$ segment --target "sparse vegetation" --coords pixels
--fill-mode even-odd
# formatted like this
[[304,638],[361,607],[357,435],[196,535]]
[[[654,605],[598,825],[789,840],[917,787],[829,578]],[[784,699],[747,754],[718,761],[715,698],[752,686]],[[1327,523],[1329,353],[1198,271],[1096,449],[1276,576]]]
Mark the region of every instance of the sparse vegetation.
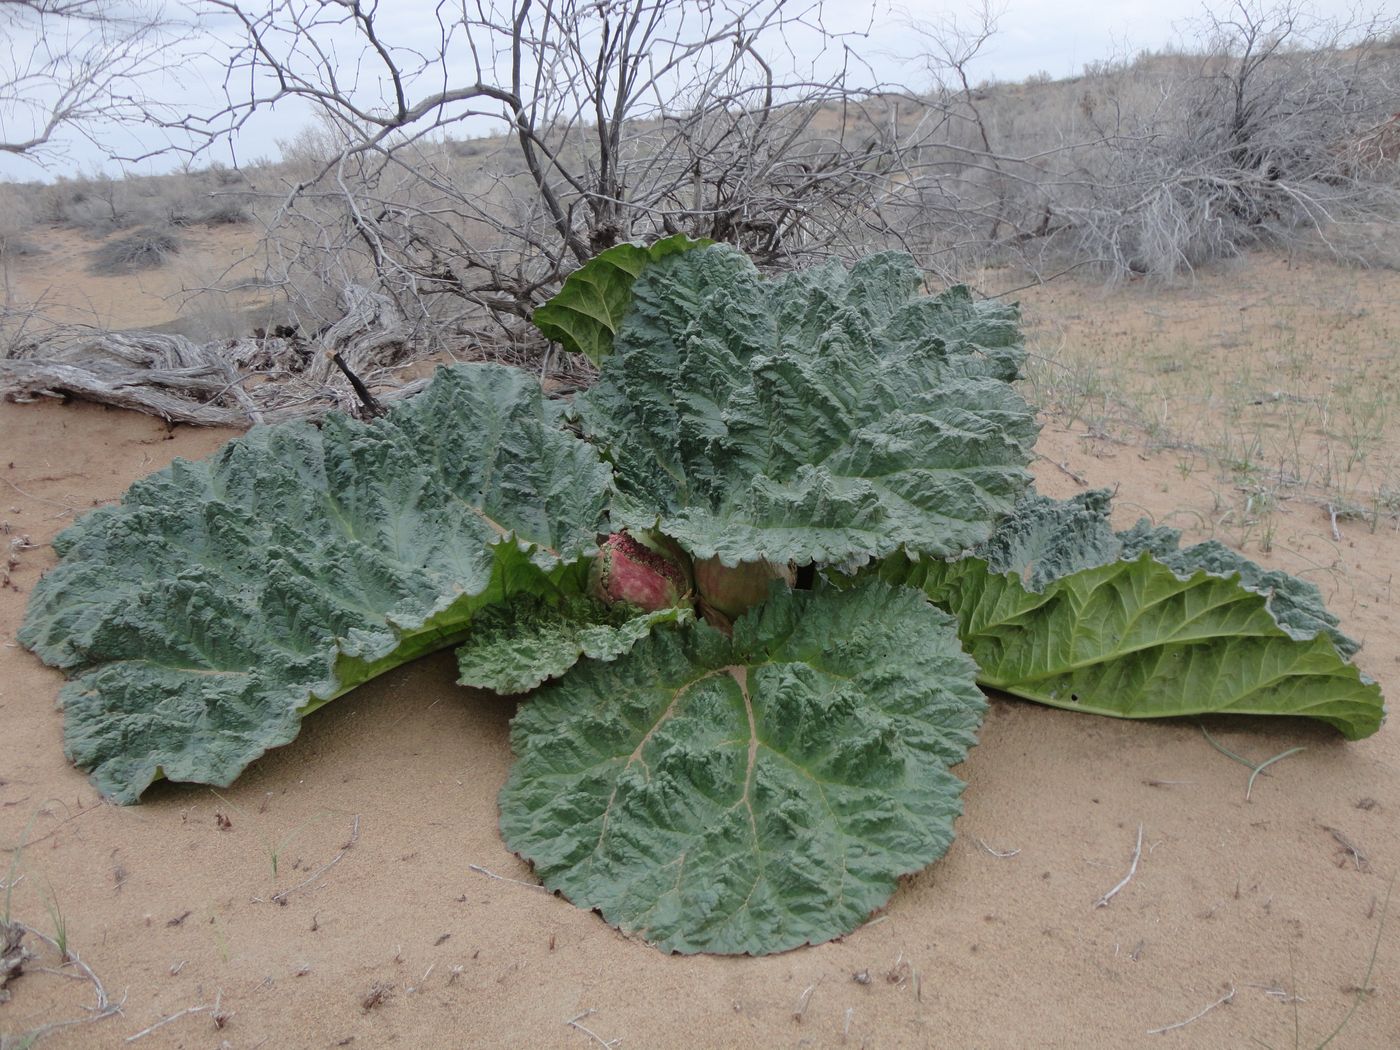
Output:
[[1342,264],[1318,261],[1297,267],[1263,255],[1241,261],[1211,280],[1181,288],[1124,287],[1106,296],[1093,282],[1072,279],[1025,293],[1032,318],[1030,380],[1046,413],[1057,422],[1111,440],[1131,440],[1184,461],[1183,479],[1208,480],[1217,495],[1209,520],[1234,544],[1261,550],[1275,541],[1277,509],[1296,500],[1375,528],[1400,525],[1394,493],[1400,486],[1400,462],[1396,456],[1400,363],[1392,333],[1400,329],[1400,312],[1394,305],[1395,276],[1384,270],[1360,273]]
[[248,206],[240,202],[231,200],[223,200],[215,203],[202,212],[199,218],[200,222],[208,226],[242,225],[253,221],[253,216]]

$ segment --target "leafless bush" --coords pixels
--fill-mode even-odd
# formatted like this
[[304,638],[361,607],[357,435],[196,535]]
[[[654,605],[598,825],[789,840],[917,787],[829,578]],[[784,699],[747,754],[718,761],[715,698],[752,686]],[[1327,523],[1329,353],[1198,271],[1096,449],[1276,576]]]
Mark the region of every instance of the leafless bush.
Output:
[[1335,237],[1349,226],[1377,221],[1392,225],[1400,215],[1400,188],[1394,165],[1367,163],[1365,143],[1378,141],[1394,120],[1400,54],[1380,44],[1377,24],[1341,24],[1314,19],[1294,5],[1266,9],[1241,0],[1226,14],[1209,16],[1199,29],[1207,47],[1185,63],[1184,73],[1144,77],[1161,102],[1126,119],[1108,97],[1088,96],[1108,145],[1087,159],[1078,192],[1065,194],[1058,210],[1070,224],[1064,250],[1071,255],[1101,259],[1113,271],[1172,273],[1265,244],[1292,244],[1310,236],[1343,251]]
[[1374,262],[1377,229],[1395,231],[1400,212],[1395,111],[1400,108],[1400,51],[1385,41],[1393,21],[1332,21],[1311,16],[1302,4],[1236,0],[1225,11],[1204,17],[1188,50],[1095,64],[1077,81],[980,91],[968,86],[966,67],[997,27],[989,16],[965,28],[947,22],[925,29],[938,86],[931,101],[938,127],[923,143],[912,222],[965,265],[1006,258],[1028,263],[1042,273],[1090,265],[1114,280],[1137,274],[1173,275],[1261,245],[1318,246],[1340,257]]
[[[437,335],[487,326],[507,335],[581,263],[614,243],[681,232],[740,244],[764,265],[783,266],[809,256],[853,252],[892,232],[879,213],[897,173],[901,130],[887,98],[821,21],[821,5],[749,0],[697,4],[674,0],[469,3],[444,16],[436,46],[407,48],[372,7],[321,0],[254,7],[232,0],[212,0],[211,5],[242,26],[221,127],[234,130],[255,111],[293,96],[311,102],[321,115],[317,125],[283,147],[287,185],[275,210],[265,201],[271,235],[266,263],[269,279],[286,289],[308,321],[331,308],[344,284],[366,282],[388,294],[420,332]],[[815,58],[798,62],[788,40],[799,35]],[[352,82],[386,84],[384,95],[355,92]]]
[[39,253],[39,249],[31,237],[30,232],[36,220],[33,205],[17,187],[0,185],[0,258],[16,258]]
[[42,166],[65,158],[71,135],[79,135],[102,146],[112,146],[111,133],[124,126],[172,123],[175,115],[174,106],[151,95],[153,84],[177,85],[191,26],[161,4],[140,0],[112,3],[107,0],[0,0],[0,35],[7,43],[0,51],[0,152],[27,157]]
[[6,259],[25,258],[43,254],[43,249],[34,241],[22,236],[0,234],[0,258]]
[[91,253],[90,272],[99,275],[122,275],[142,270],[158,268],[166,263],[170,257],[180,251],[181,245],[177,237],[168,230],[147,227],[107,242]]
[[245,225],[253,221],[253,214],[246,205],[235,200],[220,200],[214,202],[199,215],[198,221],[207,226]]
[[98,237],[143,226],[184,228],[199,225],[211,226],[252,222],[252,200],[242,173],[221,169],[191,169],[167,175],[128,176],[121,179],[102,173],[85,176],[59,176],[51,183],[0,183],[0,229],[30,230],[42,224],[76,230]]

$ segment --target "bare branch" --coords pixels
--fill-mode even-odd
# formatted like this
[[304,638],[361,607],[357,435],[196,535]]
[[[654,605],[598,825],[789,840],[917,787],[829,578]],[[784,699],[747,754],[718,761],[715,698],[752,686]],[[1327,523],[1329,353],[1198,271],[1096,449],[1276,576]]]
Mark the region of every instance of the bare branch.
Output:
[[136,125],[160,125],[173,120],[173,105],[150,94],[152,81],[159,78],[178,84],[185,43],[192,38],[194,26],[156,3],[139,1],[118,6],[95,0],[0,0],[0,103],[0,152],[25,157],[44,167],[65,158],[74,136],[88,139],[111,154],[111,130]]

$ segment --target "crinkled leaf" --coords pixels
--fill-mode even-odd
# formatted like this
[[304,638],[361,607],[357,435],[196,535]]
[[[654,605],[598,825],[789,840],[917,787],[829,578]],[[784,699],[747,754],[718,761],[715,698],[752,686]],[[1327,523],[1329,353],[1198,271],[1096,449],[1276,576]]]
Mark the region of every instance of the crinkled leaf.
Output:
[[1055,580],[1081,570],[1106,564],[1120,557],[1122,545],[1112,529],[1109,519],[1110,490],[1102,489],[1085,492],[1060,502],[1031,493],[1019,500],[1014,512],[1001,521],[990,538],[971,552],[986,562],[991,573],[1016,573],[1028,590],[1038,592]]
[[612,351],[613,339],[631,302],[633,281],[649,264],[668,256],[710,244],[709,240],[694,240],[683,234],[677,234],[644,247],[631,244],[619,244],[602,252],[570,275],[558,293],[533,312],[532,322],[547,337],[559,343],[566,351],[583,354],[597,366]]
[[517,761],[501,796],[501,828],[508,846],[533,863],[545,886],[668,951],[763,954],[827,940],[854,929],[889,898],[900,875],[919,870],[945,853],[964,785],[948,771],[972,746],[985,706],[948,618],[916,591],[872,581],[845,591],[773,591],[768,601],[736,621],[732,640],[703,624],[654,632],[614,663],[585,662],[522,706],[511,727]]
[[1132,561],[1145,551],[1184,579],[1201,570],[1222,578],[1237,575],[1240,587],[1267,598],[1271,614],[1288,635],[1303,642],[1325,632],[1343,656],[1352,657],[1361,645],[1338,630],[1339,619],[1328,611],[1316,585],[1279,570],[1267,570],[1213,539],[1181,549],[1179,529],[1152,525],[1144,518],[1129,530],[1114,532],[1110,523],[1111,490],[1099,488],[1059,501],[1031,493],[1018,502],[1015,512],[999,523],[994,535],[972,552],[987,561],[991,572],[1017,572],[1028,590],[1040,592],[1048,583],[1077,571],[1119,560]]
[[992,300],[975,301],[969,288],[958,285],[935,297],[920,298],[902,306],[890,321],[884,334],[891,342],[913,346],[936,343],[942,344],[942,352],[948,359],[950,371],[970,376],[987,376],[1010,382],[1020,378],[1025,356],[1017,309]]
[[578,400],[584,427],[614,461],[619,491],[613,510],[615,522],[632,527],[658,526],[699,558],[717,555],[726,564],[763,559],[776,563],[863,562],[903,547],[920,552],[950,555],[984,539],[1029,482],[1025,469],[1037,431],[1032,412],[1007,382],[1022,359],[1013,309],[994,303],[974,303],[961,289],[932,300],[914,297],[922,275],[907,256],[887,253],[864,259],[848,271],[837,262],[766,282],[742,253],[717,245],[663,260],[648,267],[633,286],[633,300],[598,384]]
[[979,666],[982,685],[1055,706],[1122,717],[1146,718],[1219,713],[1304,716],[1323,720],[1353,740],[1375,732],[1385,715],[1379,688],[1346,660],[1357,645],[1341,635],[1313,585],[1278,572],[1267,572],[1215,543],[1177,550],[1178,533],[1144,526],[1116,535],[1108,528],[1106,493],[1088,493],[1065,502],[1030,497],[990,542],[961,561],[892,557],[880,568],[883,579],[921,587],[936,604],[955,612],[962,641]]
[[332,415],[321,429],[298,423],[255,429],[202,462],[178,461],[130,487],[120,504],[95,510],[62,534],[53,545],[63,561],[36,585],[19,640],[75,679],[62,690],[66,751],[106,795],[132,803],[155,777],[225,785],[265,750],[293,740],[303,714],[375,674],[460,639],[476,610],[522,592],[546,595],[580,587],[580,562],[591,550],[605,509],[608,472],[590,448],[557,426],[558,407],[541,399],[537,384],[518,370],[482,365],[440,371],[428,389],[370,425]]
[[1183,577],[1202,570],[1214,576],[1238,575],[1241,587],[1269,598],[1269,609],[1280,626],[1296,640],[1308,640],[1322,632],[1329,637],[1342,655],[1349,658],[1360,649],[1360,644],[1339,631],[1339,619],[1326,609],[1321,593],[1314,584],[1279,570],[1267,570],[1215,540],[1209,540],[1183,549],[1179,549],[1180,531],[1167,527],[1151,527],[1144,518],[1131,529],[1118,533],[1117,538],[1122,545],[1121,558],[1130,559],[1145,551]]
[[693,611],[682,606],[645,613],[625,603],[607,604],[582,594],[554,600],[525,594],[511,601],[485,610],[474,619],[470,635],[457,651],[460,684],[508,694],[530,691],[548,679],[561,676],[584,657],[605,662],[622,656],[659,624],[688,621]]

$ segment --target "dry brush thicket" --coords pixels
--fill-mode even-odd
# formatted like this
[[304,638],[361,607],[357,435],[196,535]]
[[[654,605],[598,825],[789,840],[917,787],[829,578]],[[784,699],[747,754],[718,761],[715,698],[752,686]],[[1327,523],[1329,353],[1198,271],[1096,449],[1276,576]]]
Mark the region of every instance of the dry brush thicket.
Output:
[[[1099,64],[1070,80],[975,86],[969,73],[997,29],[992,17],[918,27],[932,85],[917,92],[888,84],[857,58],[859,41],[826,27],[821,8],[762,0],[698,6],[669,1],[469,5],[411,48],[373,8],[320,1],[259,6],[216,0],[211,5],[235,31],[225,109],[181,122],[187,131],[213,142],[272,104],[298,99],[318,114],[315,123],[284,144],[280,161],[154,180],[90,180],[3,189],[31,214],[105,233],[128,226],[257,220],[260,290],[285,302],[287,330],[300,338],[284,372],[328,346],[323,337],[362,301],[377,301],[391,354],[362,361],[371,370],[404,355],[486,347],[549,367],[527,318],[577,265],[613,243],[681,233],[735,243],[771,269],[897,246],[942,280],[1005,266],[1008,285],[1080,268],[1117,281],[1139,273],[1168,277],[1258,246],[1324,251],[1363,265],[1391,265],[1400,198],[1400,40],[1387,24],[1325,22],[1290,4],[1268,7],[1240,0],[1199,24],[1189,49]],[[373,98],[349,85],[374,81],[385,87]]]

